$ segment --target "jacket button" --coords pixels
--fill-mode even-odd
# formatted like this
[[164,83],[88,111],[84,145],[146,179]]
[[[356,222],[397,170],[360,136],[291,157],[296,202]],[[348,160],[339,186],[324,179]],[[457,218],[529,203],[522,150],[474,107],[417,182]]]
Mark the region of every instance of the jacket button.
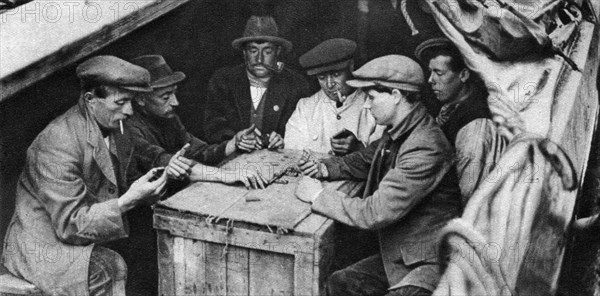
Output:
[[316,136],[313,136],[312,140],[313,138],[313,142],[314,141],[318,140],[319,136],[318,135],[314,135]]
[[110,194],[114,194],[115,192],[115,188],[114,187],[110,187],[109,186],[108,191]]

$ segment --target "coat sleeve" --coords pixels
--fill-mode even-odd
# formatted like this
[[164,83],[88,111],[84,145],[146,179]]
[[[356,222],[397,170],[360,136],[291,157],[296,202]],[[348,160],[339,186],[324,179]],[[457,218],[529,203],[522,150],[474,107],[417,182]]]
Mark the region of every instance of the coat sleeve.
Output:
[[498,161],[506,145],[506,141],[498,132],[492,120],[483,118],[472,121],[459,130],[456,137],[455,144],[457,155],[456,169],[459,180],[460,191],[464,201],[468,200],[474,192],[485,179]]
[[179,127],[185,134],[185,142],[191,144],[184,156],[187,158],[195,160],[203,164],[210,165],[215,165],[221,162],[225,157],[225,152],[227,141],[223,141],[218,144],[208,144],[205,142],[186,131],[181,122],[178,120]]
[[342,192],[331,189],[326,189],[320,193],[312,206],[313,211],[351,226],[363,229],[380,229],[400,220],[436,188],[450,168],[451,160],[445,160],[446,153],[436,150],[430,146],[422,146],[403,153],[396,162],[396,167],[389,170],[379,184],[378,189],[372,195],[365,198],[351,198]]
[[233,98],[231,98],[223,84],[224,76],[217,73],[210,79],[205,100],[204,117],[204,134],[209,143],[220,143],[225,140],[233,138],[236,132],[227,115],[230,112],[236,112],[236,108],[233,104]]
[[290,149],[302,149],[306,147],[310,140],[310,137],[308,131],[309,123],[308,125],[306,111],[304,107],[303,100],[307,100],[308,98],[300,100],[295,110],[292,114],[286,125],[286,129],[285,136],[284,140],[285,148]]
[[367,179],[368,173],[373,159],[380,141],[375,141],[368,146],[363,148],[360,150],[342,157],[333,157],[322,161],[326,165],[329,175],[328,180],[345,180],[350,179],[363,180]]
[[[68,244],[85,245],[113,240],[127,236],[127,234],[118,204],[118,196],[114,193],[114,199],[107,188],[92,188],[99,187],[99,178],[104,178],[100,172],[96,180],[83,180],[83,170],[90,165],[83,162],[84,156],[76,141],[72,139],[73,135],[66,133],[49,133],[42,136],[28,151],[27,163],[23,173],[23,178],[27,188],[33,192],[50,216],[53,228],[59,240]],[[95,191],[106,196],[101,197],[96,195]]]

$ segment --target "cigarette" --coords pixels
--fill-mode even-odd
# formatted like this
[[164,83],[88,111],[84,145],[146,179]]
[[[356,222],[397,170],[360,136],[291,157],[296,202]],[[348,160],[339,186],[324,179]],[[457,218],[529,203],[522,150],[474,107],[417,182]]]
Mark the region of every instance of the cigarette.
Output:
[[344,98],[339,90],[336,90],[336,95],[337,93],[338,98],[342,104],[345,100],[345,98]]
[[124,132],[123,124],[122,120],[119,120],[120,127],[120,131],[123,136]]

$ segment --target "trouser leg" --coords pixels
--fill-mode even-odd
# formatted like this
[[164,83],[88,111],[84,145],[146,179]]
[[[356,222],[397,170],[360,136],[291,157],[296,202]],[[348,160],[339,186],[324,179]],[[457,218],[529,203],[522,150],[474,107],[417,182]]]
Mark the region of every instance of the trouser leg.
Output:
[[334,272],[329,278],[327,282],[327,294],[330,296],[343,296],[362,295],[366,296],[385,295],[389,286],[386,274],[383,266],[383,262],[379,254],[364,259],[341,270]]
[[111,295],[115,296],[120,295],[125,295],[125,285],[127,277],[127,267],[122,257],[114,251],[104,247],[98,246],[94,246],[91,254],[88,275],[88,283],[90,294],[91,296],[102,295]]

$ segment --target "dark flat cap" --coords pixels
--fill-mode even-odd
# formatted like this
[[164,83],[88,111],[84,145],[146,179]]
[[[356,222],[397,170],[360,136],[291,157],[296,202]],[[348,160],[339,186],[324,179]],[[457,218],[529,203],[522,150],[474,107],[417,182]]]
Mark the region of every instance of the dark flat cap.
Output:
[[341,38],[336,38],[327,40],[319,44],[315,47],[307,52],[299,58],[300,65],[306,70],[308,75],[314,75],[333,70],[340,70],[348,66],[352,60],[357,47],[357,44],[353,41]]
[[423,42],[416,47],[415,52],[415,57],[419,60],[423,62],[427,62],[425,53],[430,50],[439,49],[443,49],[453,51],[458,51],[455,45],[448,39],[443,37],[441,38],[435,38],[429,39]]
[[269,16],[251,16],[248,20],[242,37],[233,40],[232,44],[233,48],[241,50],[244,45],[248,42],[255,41],[262,41],[275,43],[283,47],[286,52],[290,53],[293,47],[291,42],[281,37],[279,33],[278,27],[273,17]]
[[145,69],[114,56],[96,56],[87,60],[78,66],[75,73],[82,82],[93,83],[104,85],[113,86],[133,91],[142,92],[148,92],[152,91],[150,84],[150,73]]
[[158,88],[170,86],[175,84],[187,78],[183,72],[174,72],[161,55],[143,55],[130,61],[134,64],[140,66],[146,69],[150,74],[151,80],[150,85],[154,88]]
[[399,55],[388,55],[371,60],[353,73],[355,79],[349,80],[346,82],[350,87],[361,88],[375,86],[381,86],[414,92],[419,91],[424,82],[424,75],[422,70],[418,63],[408,57]]

